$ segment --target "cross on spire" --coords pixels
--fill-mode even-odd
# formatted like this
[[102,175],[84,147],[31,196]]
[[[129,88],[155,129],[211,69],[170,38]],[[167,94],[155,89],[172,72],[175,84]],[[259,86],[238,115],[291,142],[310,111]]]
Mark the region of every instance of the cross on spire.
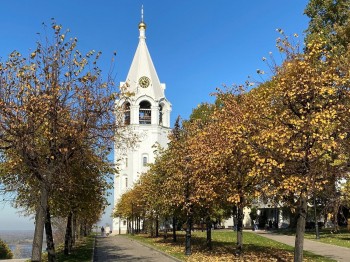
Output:
[[144,22],[144,17],[143,6],[142,4],[141,11],[141,22]]

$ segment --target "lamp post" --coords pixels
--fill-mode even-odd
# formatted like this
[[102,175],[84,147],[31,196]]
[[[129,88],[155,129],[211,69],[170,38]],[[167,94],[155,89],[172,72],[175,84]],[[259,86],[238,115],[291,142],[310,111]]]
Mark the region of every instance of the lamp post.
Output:
[[[188,168],[185,169],[186,174],[185,175],[186,179],[185,198],[186,216],[187,214],[186,226],[185,245],[185,255],[187,256],[191,255],[191,235],[192,217],[192,213],[190,201],[190,189]],[[185,160],[187,163],[188,164],[191,160],[191,158],[190,157],[186,157]]]

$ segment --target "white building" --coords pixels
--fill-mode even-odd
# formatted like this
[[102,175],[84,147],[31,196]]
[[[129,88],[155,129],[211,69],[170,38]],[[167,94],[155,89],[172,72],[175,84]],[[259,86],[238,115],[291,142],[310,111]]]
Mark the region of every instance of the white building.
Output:
[[[120,86],[125,88],[125,91],[132,93],[133,95],[127,98],[116,101],[117,105],[123,109],[123,120],[126,127],[123,128],[130,130],[138,135],[139,141],[134,147],[122,152],[119,148],[115,148],[114,154],[115,162],[120,163],[120,171],[114,178],[114,204],[116,204],[124,192],[132,187],[135,182],[139,179],[140,175],[148,169],[147,164],[154,162],[155,158],[154,149],[154,145],[158,143],[163,147],[167,146],[170,129],[170,119],[171,105],[165,96],[165,84],[160,82],[147,47],[145,33],[146,29],[146,25],[143,21],[143,9],[139,26],[139,43],[125,82],[121,82]],[[127,221],[123,218],[113,218],[113,234],[120,234],[126,233],[127,229]]]

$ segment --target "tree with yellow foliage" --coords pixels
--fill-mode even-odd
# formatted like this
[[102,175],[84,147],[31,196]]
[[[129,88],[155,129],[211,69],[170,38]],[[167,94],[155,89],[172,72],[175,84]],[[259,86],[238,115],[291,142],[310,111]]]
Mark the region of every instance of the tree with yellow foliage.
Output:
[[[106,156],[112,147],[113,138],[117,135],[114,116],[114,102],[115,96],[112,92],[113,83],[102,81],[101,71],[96,64],[100,54],[92,51],[83,56],[76,48],[77,42],[76,38],[67,39],[62,27],[52,21],[53,37],[44,38],[43,42],[38,42],[36,47],[28,58],[22,56],[19,52],[15,51],[10,54],[8,60],[0,63],[0,146],[2,160],[6,165],[7,177],[2,181],[13,185],[17,183],[25,185],[28,190],[33,193],[27,197],[35,197],[35,201],[27,201],[35,204],[35,229],[32,253],[32,261],[40,261],[41,257],[44,226],[47,220],[54,191],[59,190],[56,186],[58,180],[62,179],[67,182],[72,180],[64,180],[67,168],[77,156],[85,149],[107,162]],[[54,249],[51,245],[48,251],[50,261],[54,260]],[[27,209],[34,208],[31,204]]]
[[[296,52],[286,39],[281,39],[279,48],[287,57],[281,66],[275,68],[276,72],[270,85],[259,88],[260,99],[257,99],[257,105],[266,110],[262,117],[266,120],[267,129],[261,131],[261,141],[266,147],[266,156],[279,164],[282,168],[271,173],[271,184],[264,190],[280,201],[288,204],[286,196],[291,196],[292,202],[288,202],[297,211],[297,225],[294,260],[303,261],[303,244],[307,206],[308,199],[317,192],[323,190],[324,186],[336,175],[337,179],[341,178],[348,156],[344,153],[342,145],[347,136],[343,126],[348,110],[346,104],[349,97],[348,88],[350,81],[347,59],[323,48],[324,44],[321,39],[308,43],[308,53],[303,54]],[[323,172],[327,170],[332,172]]]

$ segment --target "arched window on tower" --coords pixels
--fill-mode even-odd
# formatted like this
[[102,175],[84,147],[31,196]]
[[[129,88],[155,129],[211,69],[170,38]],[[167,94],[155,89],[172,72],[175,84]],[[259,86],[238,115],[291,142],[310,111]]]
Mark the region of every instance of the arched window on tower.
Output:
[[147,156],[143,156],[143,165],[144,167],[147,166],[148,161]]
[[151,106],[150,102],[146,101],[142,101],[139,106],[140,106],[139,113],[139,124],[151,124]]
[[145,154],[142,154],[142,165],[143,167],[147,167],[149,162],[148,158],[148,154],[147,153],[143,153]]
[[163,125],[163,107],[160,103],[159,108],[159,125]]
[[130,125],[130,104],[131,103],[127,102],[124,105],[124,109],[123,107],[124,113],[124,124],[126,125]]

